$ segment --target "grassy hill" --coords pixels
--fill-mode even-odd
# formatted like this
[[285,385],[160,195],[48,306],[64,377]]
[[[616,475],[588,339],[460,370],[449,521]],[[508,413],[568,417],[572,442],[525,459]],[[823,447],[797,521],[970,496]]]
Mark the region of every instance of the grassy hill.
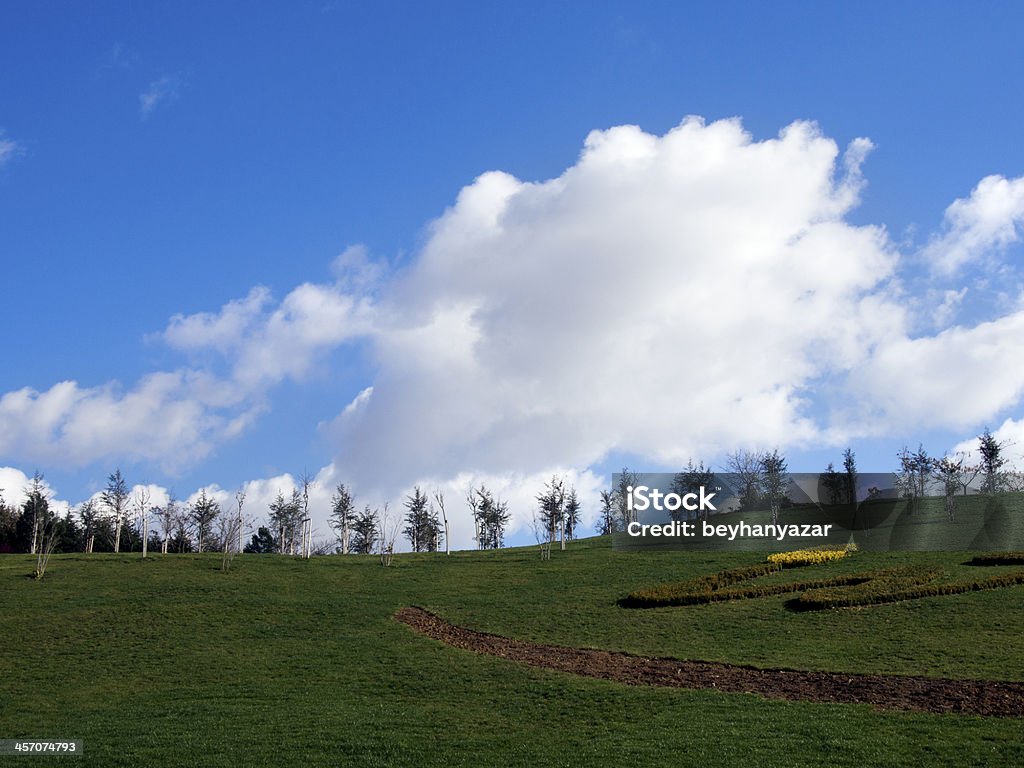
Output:
[[[445,647],[390,619],[399,606],[418,605],[474,629],[549,643],[771,667],[1024,680],[1024,587],[848,610],[794,614],[784,610],[784,597],[637,612],[617,607],[616,600],[634,589],[759,561],[754,553],[613,552],[609,539],[593,539],[541,563],[535,549],[431,555],[399,555],[390,569],[371,558],[327,557],[306,562],[274,556],[240,556],[225,574],[217,556],[56,555],[43,582],[25,578],[34,565],[28,556],[0,557],[0,737],[75,738],[85,741],[84,758],[2,758],[15,765],[51,760],[105,766],[578,765],[1024,765],[1021,719],[876,712],[865,706],[775,702],[750,695],[631,687],[541,670]],[[862,553],[849,561],[824,567],[831,573],[905,563],[932,563],[944,566],[952,578],[998,572],[965,566],[963,553]]]

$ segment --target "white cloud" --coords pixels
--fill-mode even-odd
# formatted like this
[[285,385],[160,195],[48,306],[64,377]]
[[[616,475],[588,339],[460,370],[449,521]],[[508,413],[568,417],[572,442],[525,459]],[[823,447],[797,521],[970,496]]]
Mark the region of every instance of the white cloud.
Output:
[[270,309],[270,293],[264,288],[254,288],[245,299],[228,302],[218,313],[202,313],[173,317],[163,335],[168,344],[184,351],[215,350],[231,360],[233,365],[231,380],[245,392],[254,392],[289,378],[301,379],[322,355],[345,342],[370,333],[373,329],[374,307],[369,299],[344,293],[337,285],[329,286],[306,283],[295,288],[277,306]]
[[738,444],[764,445],[812,440],[820,431],[805,411],[815,378],[861,363],[878,343],[903,331],[903,310],[886,292],[898,258],[880,227],[855,227],[843,221],[862,185],[860,164],[871,144],[858,139],[844,156],[845,173],[837,173],[838,147],[809,123],[794,123],[773,140],[754,142],[736,119],[707,124],[692,117],[661,138],[629,125],[589,134],[578,162],[556,179],[526,184],[504,173],[488,172],[461,191],[454,205],[434,223],[419,259],[381,301],[375,344],[380,367],[370,399],[332,425],[340,449],[338,463],[371,482],[396,488],[411,476],[454,476],[459,470],[495,475],[510,471],[532,476],[554,466],[588,467],[614,450],[672,462]]
[[173,316],[163,334],[165,341],[172,347],[186,351],[205,349],[213,349],[221,353],[227,353],[240,345],[260,318],[264,309],[271,299],[269,290],[258,285],[243,299],[230,301],[217,313],[202,312],[186,316],[181,314]]
[[857,405],[860,421],[874,420],[881,435],[895,430],[925,427],[929,428],[968,429],[1017,403],[1024,394],[1024,378],[1016,365],[1008,365],[1007,361],[1024,359],[1024,310],[996,320],[971,327],[952,327],[935,336],[915,338],[898,337],[887,342],[851,376],[851,389],[860,396]]
[[6,136],[4,131],[0,129],[0,169],[5,165],[22,151],[21,145]]
[[964,287],[959,290],[946,290],[941,293],[942,298],[933,311],[932,316],[932,323],[934,327],[942,329],[949,326],[951,321],[955,316],[968,291],[968,287]]
[[177,98],[181,83],[177,77],[171,76],[164,76],[151,82],[145,91],[139,94],[140,113],[144,119],[150,116],[159,105],[172,101]]
[[[1019,402],[1024,379],[1006,360],[1021,359],[1024,313],[1018,306],[985,324],[945,329],[965,296],[964,287],[925,287],[943,300],[933,317],[941,333],[913,338],[908,317],[917,297],[904,295],[899,254],[882,227],[853,225],[846,220],[865,184],[860,168],[872,144],[858,138],[843,152],[811,123],[796,122],[771,140],[755,141],[736,119],[710,123],[692,117],[662,137],[627,125],[589,134],[577,163],[547,182],[523,182],[504,172],[487,172],[460,191],[453,205],[431,224],[424,247],[390,283],[362,245],[349,247],[332,265],[335,283],[300,285],[278,302],[262,286],[212,312],[174,316],[161,336],[168,345],[193,357],[222,356],[228,374],[194,371],[152,374],[126,392],[115,384],[90,389],[65,381],[44,392],[23,389],[0,397],[0,453],[84,463],[107,458],[193,463],[245,429],[269,405],[271,388],[287,379],[301,382],[329,353],[354,340],[367,339],[377,373],[324,430],[337,447],[334,463],[320,472],[316,519],[324,526],[331,489],[339,477],[375,503],[403,496],[420,477],[452,490],[467,477],[483,478],[529,507],[543,480],[559,467],[578,472],[618,452],[676,465],[742,446],[753,448],[840,441],[915,427],[970,428]],[[947,232],[930,245],[961,263],[1013,241],[1017,182],[991,177],[947,211]],[[284,480],[286,475],[251,486],[264,508]]]
[[968,198],[955,200],[946,210],[944,220],[945,231],[932,239],[922,252],[937,273],[949,276],[967,264],[1018,241],[1020,236],[1020,228],[1024,220],[1024,177],[1009,179],[995,174],[981,180]]
[[[1001,457],[1010,462],[1006,468],[1018,471],[1024,469],[1024,418],[1019,419],[1007,418],[992,434],[1002,446]],[[974,437],[961,442],[952,448],[951,453],[961,452],[970,456],[971,460],[975,463],[979,462],[981,456],[978,437]]]
[[206,457],[229,424],[218,411],[234,406],[245,407],[229,389],[205,374],[188,370],[147,375],[133,389],[125,391],[115,383],[85,389],[73,381],[59,382],[43,393],[27,387],[6,393],[0,399],[0,455],[16,456],[23,460],[79,465],[107,459],[150,460],[173,470]]

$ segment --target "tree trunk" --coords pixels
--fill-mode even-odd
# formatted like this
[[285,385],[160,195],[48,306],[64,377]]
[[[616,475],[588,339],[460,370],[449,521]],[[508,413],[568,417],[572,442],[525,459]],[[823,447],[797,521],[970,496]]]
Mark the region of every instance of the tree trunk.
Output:
[[142,553],[142,557],[145,558],[147,557],[148,544],[148,519],[144,518],[143,521],[143,530]]

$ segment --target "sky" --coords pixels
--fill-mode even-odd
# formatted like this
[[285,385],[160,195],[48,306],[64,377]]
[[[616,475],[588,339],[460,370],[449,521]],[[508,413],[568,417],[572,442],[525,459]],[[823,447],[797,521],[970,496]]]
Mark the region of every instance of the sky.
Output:
[[888,471],[900,447],[922,443],[933,455],[972,450],[976,435],[990,427],[1013,454],[1024,446],[1024,282],[1021,271],[1024,180],[1019,3],[984,3],[354,2],[279,3],[7,2],[0,10],[0,253],[5,289],[0,325],[0,489],[12,501],[35,470],[43,473],[55,502],[76,505],[101,489],[115,466],[159,501],[170,491],[186,500],[204,487],[229,505],[241,487],[254,517],[304,472],[315,478],[314,527],[323,539],[332,488],[344,481],[365,502],[397,508],[414,484],[447,492],[455,546],[470,546],[473,525],[460,500],[482,481],[511,502],[510,542],[527,543],[533,498],[552,473],[564,474],[579,488],[587,531],[612,470],[673,471],[693,458],[723,469],[728,451],[779,448],[793,471],[818,472],[851,446],[863,471]]

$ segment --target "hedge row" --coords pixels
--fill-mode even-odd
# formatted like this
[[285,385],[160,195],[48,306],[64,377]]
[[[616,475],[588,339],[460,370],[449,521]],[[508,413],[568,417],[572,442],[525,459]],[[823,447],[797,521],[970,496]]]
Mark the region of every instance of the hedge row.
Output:
[[768,597],[797,592],[802,594],[790,601],[789,606],[796,610],[814,610],[871,605],[936,596],[957,594],[1024,584],[1024,570],[968,582],[934,584],[945,572],[942,568],[923,566],[901,566],[829,578],[779,584],[756,584],[733,586],[739,582],[751,580],[782,570],[782,564],[770,563],[733,569],[679,583],[664,585],[631,593],[619,602],[623,607],[644,608],[697,605],[723,601]]
[[1024,565],[1024,552],[998,552],[977,556],[966,564],[976,566],[1017,565]]
[[847,549],[840,547],[816,548],[770,554],[767,559],[769,563],[779,564],[785,567],[798,567],[823,564],[844,558],[847,554]]
[[789,603],[796,610],[820,610],[847,607],[875,605],[884,603],[938,596],[961,594],[968,592],[1000,588],[1024,584],[1024,570],[969,582],[937,584],[931,583],[942,571],[938,572],[923,580],[916,577],[889,579],[874,579],[860,586],[844,589],[817,589],[805,592]]

